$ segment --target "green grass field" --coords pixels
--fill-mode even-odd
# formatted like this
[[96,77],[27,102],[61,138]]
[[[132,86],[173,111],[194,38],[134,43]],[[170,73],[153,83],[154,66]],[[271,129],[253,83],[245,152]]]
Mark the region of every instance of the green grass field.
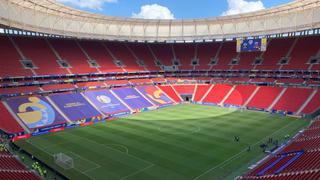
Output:
[[[93,125],[35,137],[29,139],[16,142],[16,144],[59,171],[70,179],[130,179],[145,180],[166,179],[170,180],[207,179],[231,179],[247,171],[247,167],[265,156],[259,146],[270,137],[281,140],[287,134],[293,135],[310,123],[306,120],[287,117],[282,117],[262,112],[247,111],[241,112],[237,110],[201,105],[179,105],[133,115],[113,121]],[[53,163],[53,155],[62,152],[74,158],[74,169],[64,170]],[[240,142],[234,142],[235,135],[240,137]],[[253,148],[250,152],[246,151],[249,145]]]

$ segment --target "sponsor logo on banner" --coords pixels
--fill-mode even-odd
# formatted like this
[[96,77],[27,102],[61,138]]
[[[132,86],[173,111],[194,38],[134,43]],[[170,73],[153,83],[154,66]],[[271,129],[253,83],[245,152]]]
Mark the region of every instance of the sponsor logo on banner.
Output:
[[96,91],[88,91],[84,93],[87,98],[91,100],[91,101],[105,116],[109,116],[111,114],[116,113],[120,111],[128,111],[128,108],[121,103],[116,97],[107,90],[100,90]]
[[30,134],[24,134],[26,135],[16,136],[12,139],[13,142],[21,139],[26,139],[30,137],[32,135]]
[[68,103],[64,105],[64,108],[71,108],[76,107],[85,106],[86,104],[79,102],[71,102],[73,103]]
[[100,95],[95,98],[101,103],[107,104],[111,103],[111,98],[107,97],[109,96],[104,95]]
[[124,99],[128,100],[131,99],[135,99],[140,98],[140,96],[134,95],[127,95]]
[[47,131],[52,129],[59,128],[65,126],[65,124],[57,124],[57,125],[46,127],[39,129],[39,131]]
[[202,102],[203,106],[204,105],[216,106],[218,104],[214,103],[206,102]]
[[40,132],[36,132],[32,133],[32,136],[37,136],[49,133],[49,131],[42,131]]
[[98,101],[103,104],[105,104],[101,106],[102,110],[104,108],[110,108],[114,109],[112,108],[117,108],[117,107],[122,105],[119,103],[113,103],[110,97],[109,97],[105,95],[101,95],[96,97],[97,101]]
[[55,132],[64,131],[64,127],[60,127],[60,128],[51,129],[50,132]]
[[147,87],[143,87],[143,91],[145,91],[147,97],[156,102],[160,104],[160,105],[167,104],[171,102],[162,91],[152,86],[145,86]]
[[79,93],[71,93],[69,94],[58,94],[50,95],[50,98],[59,108],[71,121],[76,121],[80,120],[94,117],[100,115],[100,114],[83,96]]

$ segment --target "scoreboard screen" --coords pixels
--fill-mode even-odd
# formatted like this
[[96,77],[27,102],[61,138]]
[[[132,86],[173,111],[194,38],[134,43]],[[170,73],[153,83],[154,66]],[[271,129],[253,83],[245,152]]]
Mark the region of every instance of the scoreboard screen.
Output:
[[251,52],[262,51],[266,51],[267,41],[266,37],[261,39],[237,39],[237,52]]

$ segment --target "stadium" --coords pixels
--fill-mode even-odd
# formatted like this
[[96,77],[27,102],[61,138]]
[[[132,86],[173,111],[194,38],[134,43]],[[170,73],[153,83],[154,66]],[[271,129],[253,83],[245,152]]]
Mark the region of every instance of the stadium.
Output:
[[80,10],[53,0],[0,0],[0,179],[7,180],[69,179],[152,180],[156,179],[179,180],[218,180],[222,179],[243,180],[315,180],[320,178],[320,0],[299,0],[257,11],[211,18],[183,19],[147,19],[110,16]]

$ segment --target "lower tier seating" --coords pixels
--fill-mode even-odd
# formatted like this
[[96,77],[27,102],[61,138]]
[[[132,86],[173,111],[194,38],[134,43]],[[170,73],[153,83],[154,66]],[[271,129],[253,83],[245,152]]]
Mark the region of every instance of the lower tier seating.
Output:
[[260,89],[258,91],[248,104],[247,106],[250,107],[252,107],[264,109],[268,108],[277,96],[279,95],[283,88],[277,87],[260,87]]
[[196,92],[195,92],[193,101],[198,102],[199,102],[209,89],[211,86],[212,85],[206,84],[204,85],[198,85],[196,89]]
[[41,178],[33,173],[32,171],[22,171],[6,170],[0,170],[0,179],[7,180],[41,180]]
[[251,171],[245,176],[237,179],[245,180],[254,179],[282,179],[286,180],[293,179],[309,179],[311,180],[320,178],[320,150],[319,146],[320,142],[320,135],[319,120],[314,122],[310,127],[301,134],[287,146],[283,149],[281,151],[278,155],[272,156],[266,160],[261,164],[257,167]]
[[225,104],[241,106],[244,104],[254,91],[257,87],[252,85],[237,85],[230,95],[226,100],[224,103]]
[[220,84],[216,84],[211,90],[207,96],[207,97],[204,98],[203,102],[212,103],[216,103],[216,104],[220,103],[223,99],[228,93],[231,90],[232,86],[233,85],[226,85]]
[[238,179],[243,180],[293,180],[291,179],[298,180],[318,180],[320,177],[320,170],[312,170],[310,171],[302,171],[291,173],[283,173],[278,175],[274,175],[256,176],[251,176],[240,178]]
[[313,90],[309,88],[288,88],[273,108],[273,109],[282,110],[293,112],[297,112],[299,109],[308,98],[312,92]]
[[8,170],[12,169],[17,170],[25,170],[25,169],[24,165],[23,165],[12,156],[10,155],[4,156],[6,155],[1,155],[0,158],[0,169],[4,170],[4,169]]
[[15,156],[11,155],[8,151],[2,149],[0,152],[0,179],[3,180],[41,180],[41,178],[32,171],[27,170],[25,166],[19,161],[17,160]]
[[163,85],[165,86],[157,86],[170,97],[175,101],[177,102],[181,102],[181,98],[179,97],[171,86],[167,86]]
[[182,94],[193,94],[194,92],[195,85],[175,85],[173,86],[177,93],[181,95]]
[[23,129],[12,116],[1,101],[0,102],[0,115],[1,113],[0,120],[0,129],[1,129],[8,133],[16,133],[24,131]]
[[302,111],[303,113],[307,114],[312,113],[317,110],[320,106],[320,90],[318,90],[314,97],[312,99]]

